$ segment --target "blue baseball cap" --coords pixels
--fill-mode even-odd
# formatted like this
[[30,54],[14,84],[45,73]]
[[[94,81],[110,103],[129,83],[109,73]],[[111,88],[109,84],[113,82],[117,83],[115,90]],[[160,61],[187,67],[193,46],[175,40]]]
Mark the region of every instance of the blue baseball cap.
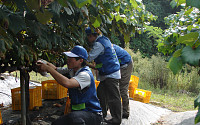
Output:
[[85,28],[85,31],[87,35],[89,34],[96,33],[96,34],[98,33],[94,30],[96,29],[93,29],[93,33],[90,27],[86,27],[88,28]]
[[69,57],[78,57],[82,58],[86,60],[88,59],[88,54],[85,48],[81,46],[77,45],[78,46],[75,46],[72,50],[68,52],[65,52],[63,53]]

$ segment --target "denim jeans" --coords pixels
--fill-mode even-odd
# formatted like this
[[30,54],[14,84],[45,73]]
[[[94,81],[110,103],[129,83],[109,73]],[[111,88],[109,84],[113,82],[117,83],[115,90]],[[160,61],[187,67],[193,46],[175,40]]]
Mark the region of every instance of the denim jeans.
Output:
[[120,124],[122,119],[122,115],[121,110],[122,112],[121,99],[119,89],[119,79],[107,78],[105,80],[100,82],[99,86],[97,88],[97,95],[99,99],[101,107],[102,107],[103,117],[106,117],[107,115],[107,111],[109,107],[111,115],[112,116],[112,120],[111,120],[113,124]]
[[100,125],[103,119],[102,116],[91,112],[81,111],[74,111],[57,119],[56,121],[52,122],[52,125]]

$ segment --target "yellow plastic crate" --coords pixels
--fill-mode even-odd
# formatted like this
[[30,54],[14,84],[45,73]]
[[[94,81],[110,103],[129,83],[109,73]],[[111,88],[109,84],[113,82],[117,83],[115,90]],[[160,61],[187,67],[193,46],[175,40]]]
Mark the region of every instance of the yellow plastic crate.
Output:
[[132,75],[131,76],[129,83],[129,88],[137,88],[138,87],[139,77]]
[[49,80],[45,81],[42,81],[42,98],[45,99],[60,99],[66,97],[67,97],[67,93],[68,89],[59,84],[58,84],[56,80]]
[[95,80],[95,85],[97,90],[98,84],[99,86],[100,81]]
[[[41,86],[30,86],[29,89],[29,108],[31,111],[34,107],[38,106],[38,107],[42,106],[42,101],[41,90]],[[21,110],[21,94],[20,87],[12,89],[11,88],[12,100],[12,110]]]
[[0,125],[3,124],[2,116],[1,113],[1,109],[0,111]]
[[151,91],[149,91],[141,89],[136,88],[134,91],[133,101],[134,100],[139,101],[145,103],[149,103],[151,95]]

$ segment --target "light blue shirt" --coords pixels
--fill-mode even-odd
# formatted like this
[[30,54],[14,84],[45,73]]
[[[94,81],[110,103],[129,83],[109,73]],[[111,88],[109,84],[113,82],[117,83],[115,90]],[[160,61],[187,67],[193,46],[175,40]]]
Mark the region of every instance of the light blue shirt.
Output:
[[[100,34],[95,41],[93,45],[93,47],[91,51],[90,51],[88,55],[89,55],[88,60],[90,62],[96,58],[101,54],[104,54],[104,47],[100,42],[96,42],[96,40],[100,37],[102,36]],[[100,75],[98,72],[98,75],[97,80],[99,81],[103,81],[107,78],[121,79],[121,75],[120,70],[117,71],[111,74],[107,75]]]

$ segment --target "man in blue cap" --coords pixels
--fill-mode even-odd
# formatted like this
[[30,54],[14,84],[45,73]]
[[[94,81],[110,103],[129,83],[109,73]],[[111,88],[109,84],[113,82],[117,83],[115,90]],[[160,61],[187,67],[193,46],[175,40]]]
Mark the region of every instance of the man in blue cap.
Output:
[[122,118],[124,118],[128,119],[129,115],[129,100],[128,91],[129,83],[132,71],[133,71],[133,62],[131,56],[126,50],[119,46],[115,44],[113,44],[113,46],[115,50],[120,64],[121,78],[119,83],[120,93],[122,100]]
[[112,45],[110,40],[106,37],[102,35],[97,31],[93,30],[89,27],[88,26],[85,30],[87,37],[89,43],[92,44],[92,50],[90,51],[88,55],[89,55],[88,61],[90,62],[94,60],[96,64],[95,68],[98,70],[98,76],[97,80],[101,81],[100,82],[99,86],[97,88],[97,94],[98,98],[99,98],[103,113],[103,117],[105,118],[107,114],[107,110],[108,108],[106,104],[108,104],[112,118],[112,119],[105,121],[109,124],[116,125],[120,125],[121,123],[122,118],[121,109],[121,99],[119,89],[119,81],[121,77],[120,70],[120,65],[114,49]]
[[[87,61],[88,55],[86,49],[81,46],[75,46],[72,50],[68,52],[64,52],[64,54],[68,56],[67,63],[68,68],[55,67],[52,63],[46,62],[48,63],[43,63],[39,61],[38,62],[37,64],[41,71],[45,72],[49,72],[58,83],[67,88],[68,88],[69,92],[69,96],[71,100],[71,112],[68,114],[61,117],[52,123],[52,125],[100,125],[102,121],[102,109],[101,109],[99,101],[96,94],[96,90],[94,78],[92,73],[90,69],[86,64],[86,59]],[[63,74],[67,74],[66,73],[70,74],[72,78],[68,78],[63,75]]]

